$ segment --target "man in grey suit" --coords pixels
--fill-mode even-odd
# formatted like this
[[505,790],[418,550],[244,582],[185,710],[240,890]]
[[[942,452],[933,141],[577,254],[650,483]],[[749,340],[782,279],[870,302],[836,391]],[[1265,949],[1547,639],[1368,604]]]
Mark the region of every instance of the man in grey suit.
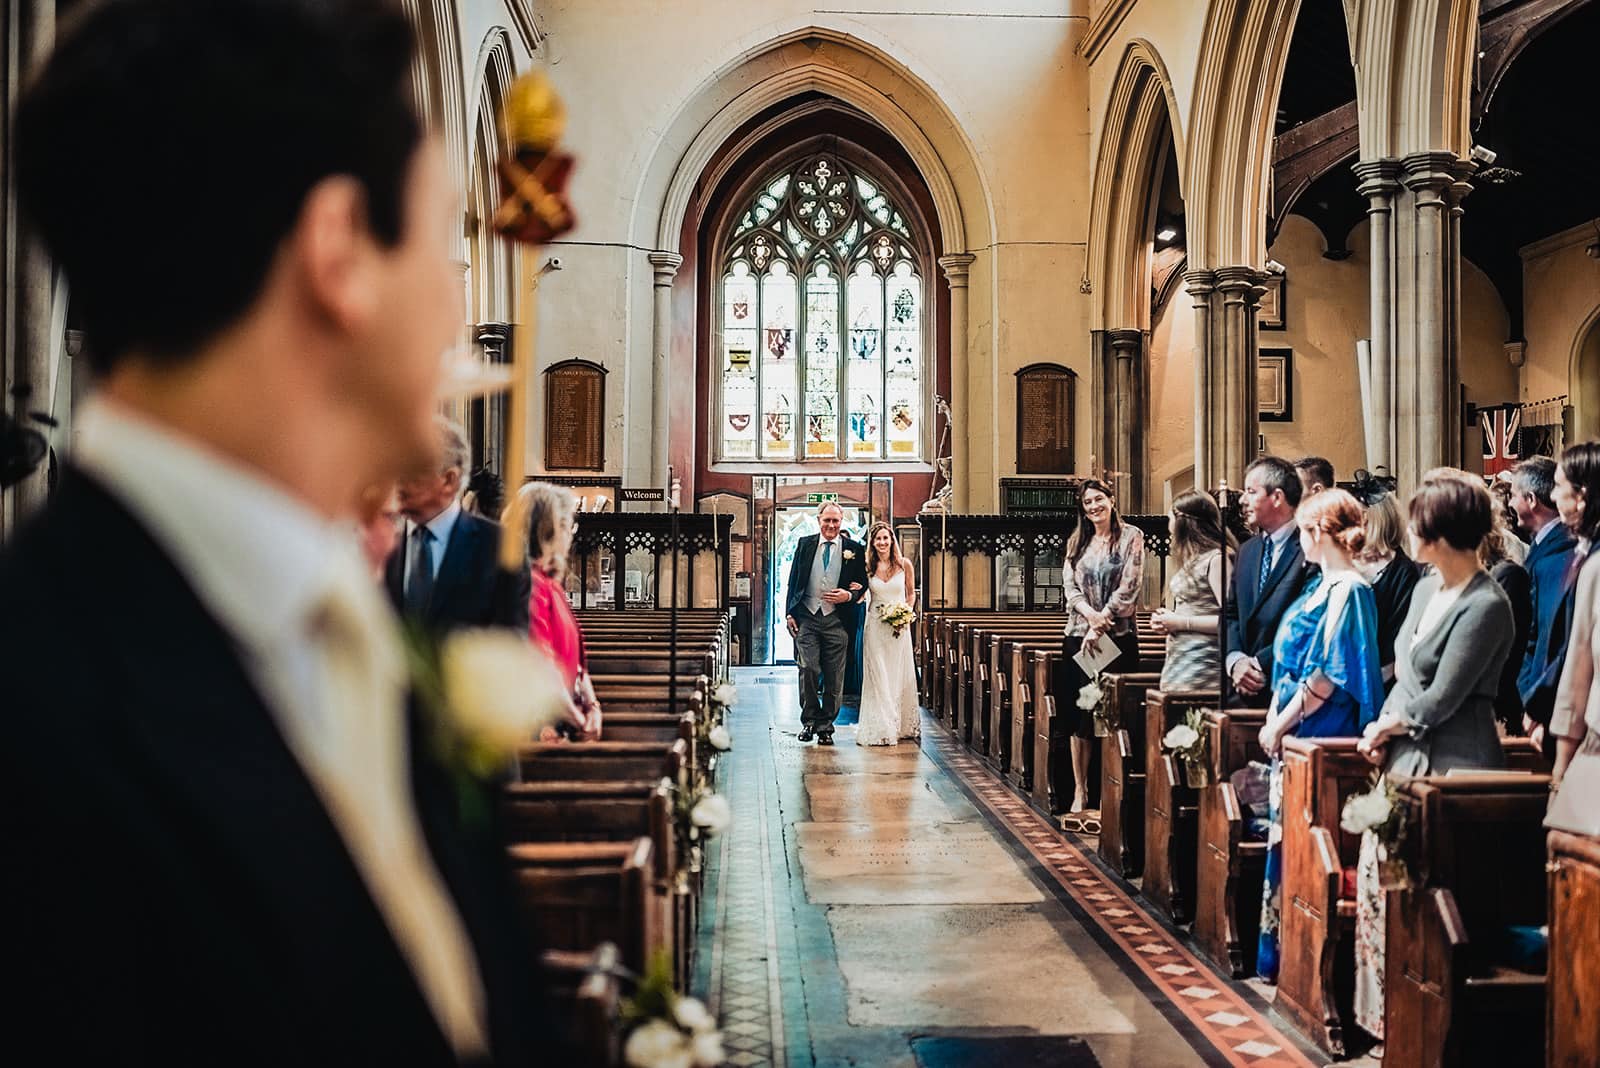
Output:
[[821,533],[801,538],[789,574],[786,610],[788,628],[795,641],[801,695],[802,727],[798,740],[805,742],[815,737],[820,745],[833,745],[834,722],[841,702],[848,653],[854,644],[860,602],[867,585],[864,547],[841,533],[844,511],[837,503],[826,503],[818,512]]

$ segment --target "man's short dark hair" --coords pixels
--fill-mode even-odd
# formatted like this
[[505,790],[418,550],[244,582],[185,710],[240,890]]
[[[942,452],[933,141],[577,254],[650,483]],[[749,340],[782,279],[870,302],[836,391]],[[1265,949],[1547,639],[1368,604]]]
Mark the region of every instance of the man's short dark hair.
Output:
[[422,130],[408,84],[416,38],[400,7],[383,0],[106,0],[89,5],[63,34],[56,49],[18,107],[15,155],[22,207],[69,280],[75,314],[82,317],[97,370],[105,371],[135,348],[154,361],[178,362],[239,318],[256,300],[283,240],[293,230],[311,187],[331,175],[351,175],[364,189],[366,224],[378,240],[392,247],[401,237],[405,189]]
[[1325,488],[1335,488],[1335,473],[1334,468],[1330,461],[1325,458],[1316,456],[1306,456],[1295,462],[1294,466],[1297,471],[1303,473],[1310,483],[1319,483]]
[[1247,468],[1246,473],[1247,480],[1251,473],[1260,472],[1262,483],[1267,490],[1280,490],[1291,507],[1298,507],[1303,494],[1303,486],[1294,465],[1279,457],[1268,455],[1260,457]]
[[1557,463],[1549,457],[1537,456],[1519,462],[1512,470],[1512,487],[1515,492],[1529,494],[1545,508],[1554,510],[1553,491]]

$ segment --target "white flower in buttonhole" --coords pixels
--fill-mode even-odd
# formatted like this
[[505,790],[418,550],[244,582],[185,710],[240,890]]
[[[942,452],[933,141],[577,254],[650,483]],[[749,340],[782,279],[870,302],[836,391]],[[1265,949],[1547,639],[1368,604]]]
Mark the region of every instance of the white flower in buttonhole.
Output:
[[709,836],[721,833],[731,822],[731,808],[726,798],[714,793],[708,793],[699,799],[691,810],[690,819],[694,827],[704,831]]
[[1169,730],[1163,739],[1163,745],[1168,749],[1176,751],[1185,751],[1194,747],[1199,740],[1199,734],[1194,728],[1185,723],[1179,723]]
[[1090,711],[1098,707],[1103,699],[1103,690],[1092,680],[1080,689],[1077,699],[1077,707],[1081,710]]
[[711,729],[708,735],[708,741],[714,748],[720,751],[729,751],[732,747],[731,734],[725,725],[719,724]]
[[524,743],[533,740],[540,728],[561,718],[571,705],[567,690],[555,666],[522,637],[508,630],[483,628],[457,631],[438,644],[433,665],[419,643],[413,647],[414,680],[439,706],[452,731],[458,735],[462,758],[471,770],[481,776],[490,775]]
[[734,706],[737,702],[737,688],[730,682],[722,682],[712,690],[711,698],[714,703],[725,708]]
[[842,553],[842,558],[845,560],[853,560],[856,555],[854,551],[850,549],[844,549]]
[[632,1068],[695,1068],[696,1061],[691,1037],[677,1027],[663,1019],[652,1019],[637,1027],[629,1037],[624,1047],[624,1060]]

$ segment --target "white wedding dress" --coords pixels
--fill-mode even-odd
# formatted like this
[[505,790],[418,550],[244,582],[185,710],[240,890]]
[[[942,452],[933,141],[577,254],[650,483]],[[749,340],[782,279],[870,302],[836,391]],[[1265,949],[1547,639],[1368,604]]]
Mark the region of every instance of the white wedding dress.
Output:
[[879,607],[906,603],[904,573],[897,573],[886,581],[869,577],[870,600],[865,610],[862,643],[863,669],[857,745],[896,745],[900,740],[917,738],[921,733],[911,627],[904,628],[899,635],[879,617]]

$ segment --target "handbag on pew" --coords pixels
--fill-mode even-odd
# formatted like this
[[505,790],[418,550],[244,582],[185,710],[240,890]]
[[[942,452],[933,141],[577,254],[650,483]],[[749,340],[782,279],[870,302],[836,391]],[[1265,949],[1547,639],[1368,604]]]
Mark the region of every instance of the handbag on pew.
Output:
[[1600,836],[1600,757],[1580,754],[1573,758],[1553,799],[1544,821],[1545,828],[1588,836]]

